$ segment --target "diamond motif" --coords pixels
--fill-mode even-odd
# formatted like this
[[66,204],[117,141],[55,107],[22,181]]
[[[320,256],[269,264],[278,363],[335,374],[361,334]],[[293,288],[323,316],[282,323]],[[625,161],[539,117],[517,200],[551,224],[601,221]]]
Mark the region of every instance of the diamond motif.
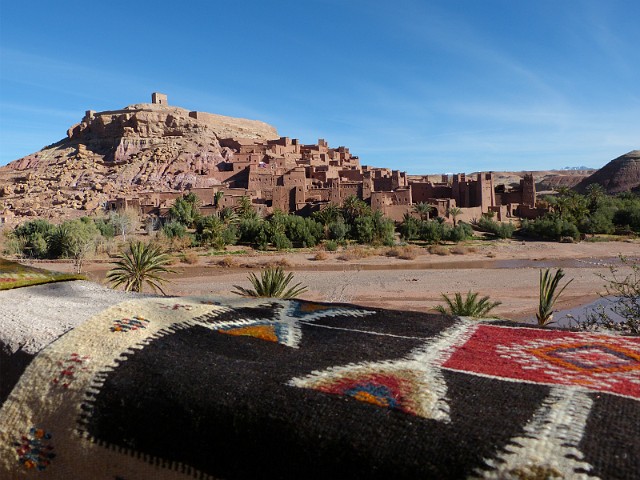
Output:
[[640,355],[630,350],[619,347],[615,345],[582,343],[576,343],[571,345],[553,346],[530,350],[534,355],[556,364],[579,371],[604,372],[617,372],[629,370],[640,370]]
[[527,329],[489,325],[481,325],[463,346],[456,351],[442,366],[447,369],[492,377],[552,385],[564,385],[594,391],[602,391],[640,400],[640,338],[549,330]]

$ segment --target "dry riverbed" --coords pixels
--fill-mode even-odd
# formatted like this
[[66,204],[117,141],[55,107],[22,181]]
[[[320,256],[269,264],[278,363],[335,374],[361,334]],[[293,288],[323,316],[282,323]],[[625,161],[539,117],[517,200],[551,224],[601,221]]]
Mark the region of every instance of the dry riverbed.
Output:
[[[413,252],[414,259],[406,260],[385,255],[385,249],[378,249],[377,254],[359,258],[344,259],[345,252],[324,252],[319,260],[315,259],[317,251],[286,253],[272,253],[248,252],[243,254],[209,255],[202,251],[194,264],[177,263],[172,267],[180,272],[169,276],[165,291],[172,296],[209,295],[232,298],[233,285],[250,286],[247,277],[249,272],[257,272],[268,264],[283,264],[286,270],[295,271],[295,281],[308,286],[309,290],[300,298],[328,302],[347,302],[368,306],[421,311],[429,310],[440,303],[440,295],[458,292],[476,291],[503,303],[493,311],[501,317],[516,320],[532,320],[537,306],[539,268],[563,267],[567,279],[573,279],[571,285],[566,289],[557,306],[562,310],[587,304],[597,299],[605,283],[598,275],[609,275],[609,265],[617,264],[619,254],[634,258],[640,257],[640,244],[639,240],[622,242],[584,242],[577,244],[566,244],[546,242],[524,242],[510,241],[479,242],[466,246],[466,253],[445,255],[431,254],[424,248],[419,248]],[[104,284],[104,274],[112,265],[104,262],[89,262],[84,270],[93,281]],[[62,271],[73,271],[73,265],[67,262],[39,262],[37,266]]]

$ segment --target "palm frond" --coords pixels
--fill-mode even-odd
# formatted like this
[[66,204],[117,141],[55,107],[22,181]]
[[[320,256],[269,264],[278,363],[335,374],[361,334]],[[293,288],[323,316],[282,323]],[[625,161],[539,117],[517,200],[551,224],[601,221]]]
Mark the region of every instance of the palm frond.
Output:
[[254,289],[248,289],[234,284],[235,291],[231,292],[242,296],[259,297],[282,298],[287,299],[294,298],[308,290],[307,287],[298,283],[290,287],[289,286],[293,279],[293,275],[290,271],[286,276],[282,267],[268,268],[262,272],[260,277],[257,277],[255,273],[251,273],[248,278]]
[[116,267],[107,272],[107,280],[115,287],[123,286],[126,291],[141,292],[144,284],[150,286],[153,291],[158,290],[164,295],[161,285],[166,281],[161,275],[168,273],[176,273],[166,266],[170,263],[170,256],[164,252],[159,246],[136,241],[129,244],[128,250],[120,253],[119,260],[115,263]]
[[462,316],[478,318],[486,317],[491,310],[503,303],[499,301],[493,302],[489,301],[489,296],[482,297],[478,300],[478,293],[469,291],[464,299],[460,293],[455,293],[453,299],[444,294],[440,295],[447,306],[439,305],[435,307],[437,311],[445,315]]
[[545,326],[552,323],[553,315],[553,308],[560,295],[573,280],[569,280],[558,292],[557,290],[560,282],[565,275],[561,267],[552,275],[550,269],[540,270],[539,291],[539,307],[536,316],[538,325]]

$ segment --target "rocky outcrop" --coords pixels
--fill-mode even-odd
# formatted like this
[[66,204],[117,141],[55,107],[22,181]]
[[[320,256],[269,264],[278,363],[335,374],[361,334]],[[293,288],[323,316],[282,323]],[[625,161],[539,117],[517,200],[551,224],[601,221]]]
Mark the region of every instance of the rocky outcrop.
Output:
[[279,138],[275,128],[263,122],[190,111],[176,107],[154,104],[135,104],[120,110],[100,112],[88,111],[82,121],[68,129],[67,138],[0,168],[0,212],[4,209],[19,216],[36,216],[51,218],[85,215],[99,210],[107,199],[122,195],[130,195],[140,191],[178,191],[195,187],[205,187],[218,184],[226,177],[219,173],[228,169],[228,162],[234,151],[220,145],[220,138],[246,138],[260,141]]
[[584,192],[589,184],[600,184],[608,193],[613,194],[640,189],[640,150],[634,150],[611,161],[603,167],[579,183],[575,188],[579,192]]

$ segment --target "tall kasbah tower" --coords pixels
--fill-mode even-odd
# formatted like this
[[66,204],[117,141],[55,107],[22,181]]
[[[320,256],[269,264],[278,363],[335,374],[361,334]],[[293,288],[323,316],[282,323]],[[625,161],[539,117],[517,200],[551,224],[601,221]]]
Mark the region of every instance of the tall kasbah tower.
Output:
[[372,176],[370,171],[365,171],[367,172],[363,172],[362,195],[362,200],[369,200],[374,189],[373,186],[373,181]]
[[523,205],[527,205],[531,207],[535,207],[536,203],[536,189],[533,174],[529,173],[524,175],[524,177],[521,181],[522,198],[521,202]]
[[477,178],[478,178],[477,186],[478,190],[478,196],[483,213],[484,212],[488,211],[489,207],[496,206],[495,193],[493,177],[493,172],[487,173],[479,173]]
[[452,196],[455,200],[458,207],[468,207],[468,198],[465,198],[464,191],[461,187],[465,185],[465,174],[454,174],[452,184]]

